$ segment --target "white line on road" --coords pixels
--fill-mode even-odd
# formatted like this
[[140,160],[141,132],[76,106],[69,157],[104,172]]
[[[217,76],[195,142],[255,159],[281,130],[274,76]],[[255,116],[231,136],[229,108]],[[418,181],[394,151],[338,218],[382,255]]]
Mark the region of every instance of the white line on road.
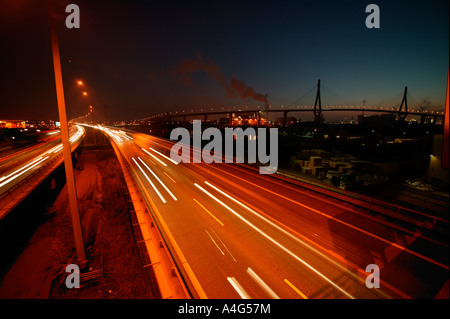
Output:
[[206,232],[210,238],[222,254],[222,255],[226,255],[225,254],[220,248],[210,234],[207,230],[206,228],[205,230]]
[[214,230],[215,229],[211,229],[212,231],[224,247],[230,255],[235,262],[237,262],[237,261],[231,253],[227,247],[220,238]]

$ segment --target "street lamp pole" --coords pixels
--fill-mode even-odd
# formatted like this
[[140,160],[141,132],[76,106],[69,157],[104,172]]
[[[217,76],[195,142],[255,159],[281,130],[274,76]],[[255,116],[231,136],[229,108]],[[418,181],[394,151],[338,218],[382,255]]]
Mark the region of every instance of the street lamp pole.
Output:
[[94,106],[90,105],[90,110],[92,122],[93,125],[95,125],[94,120],[93,107]]
[[67,119],[64,95],[62,75],[58,40],[51,2],[53,0],[48,0],[48,5],[50,21],[50,27],[52,51],[54,70],[56,89],[57,100],[59,116],[61,128],[61,134],[63,149],[63,153],[67,187],[73,228],[78,259],[83,269],[87,265],[85,250],[78,205],[77,196],[70,145]]

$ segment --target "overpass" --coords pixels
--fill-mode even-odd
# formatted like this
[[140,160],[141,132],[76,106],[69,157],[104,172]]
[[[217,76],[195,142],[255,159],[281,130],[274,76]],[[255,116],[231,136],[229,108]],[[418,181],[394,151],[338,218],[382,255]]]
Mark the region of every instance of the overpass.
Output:
[[408,109],[408,94],[407,87],[405,87],[402,100],[399,106],[393,107],[387,107],[343,105],[328,105],[322,106],[320,89],[321,83],[318,79],[316,98],[314,105],[304,106],[283,106],[276,108],[272,108],[269,104],[266,97],[266,105],[262,107],[240,109],[226,110],[222,108],[218,110],[211,108],[207,110],[194,111],[193,108],[189,111],[184,110],[172,112],[159,113],[142,119],[142,121],[161,120],[173,121],[175,119],[180,117],[184,123],[189,118],[199,118],[205,121],[212,115],[227,115],[228,119],[232,120],[233,114],[254,114],[257,119],[257,125],[260,126],[261,122],[261,116],[268,116],[269,113],[283,113],[283,127],[286,127],[288,113],[293,113],[304,112],[314,114],[314,122],[321,123],[321,116],[322,112],[340,112],[345,111],[366,112],[385,113],[396,114],[400,120],[404,120],[409,115],[420,116],[422,124],[427,116],[433,119],[432,123],[436,123],[438,118],[444,118],[444,111],[427,110],[422,108],[418,109]]
[[[50,132],[47,137],[41,139],[35,144],[10,154],[0,157],[0,221],[2,221],[8,214],[15,207],[63,162],[61,137],[58,131]],[[80,126],[74,126],[70,133],[70,138],[72,153],[81,143],[85,134],[84,128]]]

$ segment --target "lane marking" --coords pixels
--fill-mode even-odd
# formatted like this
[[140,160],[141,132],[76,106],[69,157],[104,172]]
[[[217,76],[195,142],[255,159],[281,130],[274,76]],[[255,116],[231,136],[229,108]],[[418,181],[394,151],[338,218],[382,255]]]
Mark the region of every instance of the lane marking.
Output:
[[227,277],[227,279],[230,283],[234,289],[235,289],[242,299],[251,299],[247,292],[245,290],[234,277]]
[[211,229],[212,231],[224,247],[230,255],[235,262],[237,262],[237,261],[231,253],[227,247],[220,238],[214,230],[215,229]]
[[193,200],[202,208],[209,214],[222,226],[224,226],[224,224],[217,218],[207,209],[200,203],[194,198]]
[[304,299],[308,299],[308,297],[304,294],[296,287],[287,279],[284,279],[284,282],[287,284],[297,293]]
[[263,281],[249,266],[247,269],[247,272],[257,283],[266,293],[274,299],[280,299],[280,297]]
[[164,198],[155,186],[147,175],[134,158],[133,156],[132,159],[136,164],[148,181],[152,187],[156,192],[160,198],[163,202],[164,203],[166,203],[166,200]]
[[164,174],[174,183],[176,183],[176,181],[165,172],[163,171]]
[[252,228],[288,254],[308,268],[326,281],[338,290],[351,299],[356,299],[352,295],[337,285],[332,281],[305,261],[296,255],[277,241],[258,228],[231,208],[213,195],[204,189],[196,183],[194,185],[216,201]]
[[212,237],[207,230],[206,228],[205,231],[216,246],[222,254],[222,255],[226,255],[225,254],[220,248]]
[[152,174],[164,188],[170,195],[176,202],[177,200],[177,199],[173,194],[166,186],[158,177],[146,164],[139,156],[138,158],[142,163]]

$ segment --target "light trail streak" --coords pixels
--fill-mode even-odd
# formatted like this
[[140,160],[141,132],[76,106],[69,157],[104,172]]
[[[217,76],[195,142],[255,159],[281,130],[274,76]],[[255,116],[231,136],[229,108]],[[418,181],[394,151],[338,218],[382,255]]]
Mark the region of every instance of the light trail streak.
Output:
[[24,170],[18,174],[14,176],[11,177],[5,181],[0,184],[0,188],[1,187],[5,185],[11,181],[15,179],[31,169],[38,165],[42,162],[49,158],[49,156],[46,157],[40,160],[33,165]]
[[227,277],[227,279],[233,287],[241,297],[243,299],[251,299],[248,294],[244,289],[234,277]]
[[158,195],[163,202],[164,203],[166,203],[166,200],[164,198],[152,182],[147,175],[134,158],[131,159],[136,163],[136,164],[148,181],[152,187]]
[[354,297],[350,294],[337,285],[331,280],[313,267],[305,261],[292,252],[277,241],[268,235],[246,219],[216,197],[204,189],[196,183],[194,185],[201,190],[210,197],[212,198],[224,207],[245,223],[270,241],[288,254],[295,259],[322,278],[330,284],[349,298],[354,299]]
[[173,194],[166,186],[158,177],[145,163],[139,156],[138,158],[142,163],[151,173],[158,181],[170,195],[176,202],[177,199]]
[[160,152],[156,150],[151,147],[148,148],[150,149],[162,156],[176,165],[178,165],[178,163],[172,159],[168,157]]
[[167,164],[166,164],[158,158],[143,148],[142,149],[143,151],[147,153],[147,154],[151,156],[158,161],[163,165],[167,167]]
[[247,272],[257,283],[268,295],[275,299],[280,299],[280,297],[263,281],[249,266],[247,269]]
[[0,177],[0,182],[19,172],[24,169],[36,162],[40,160],[41,159],[43,158],[41,157],[38,158],[28,164],[13,172],[6,176]]

